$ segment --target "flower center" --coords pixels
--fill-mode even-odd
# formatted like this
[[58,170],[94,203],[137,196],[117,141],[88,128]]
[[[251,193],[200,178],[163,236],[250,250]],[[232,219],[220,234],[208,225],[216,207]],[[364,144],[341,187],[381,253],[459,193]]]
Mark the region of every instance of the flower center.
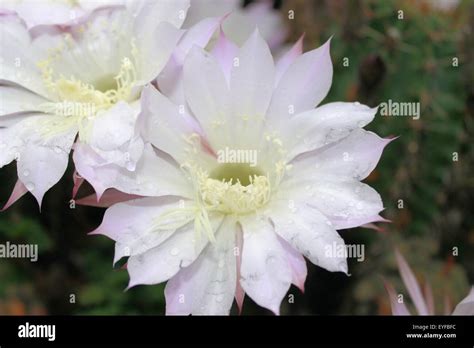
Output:
[[215,180],[220,181],[228,182],[233,184],[240,183],[243,187],[250,185],[253,177],[258,176],[262,176],[263,174],[257,167],[253,167],[246,163],[226,163],[228,164],[223,164],[218,167],[210,174],[210,178]]
[[[86,141],[89,137],[92,125],[90,121],[100,112],[108,109],[120,101],[130,101],[136,98],[133,89],[137,79],[137,71],[136,66],[130,58],[126,57],[122,59],[119,71],[115,76],[110,74],[98,78],[92,83],[85,82],[73,76],[55,75],[52,65],[55,58],[55,56],[37,63],[42,73],[43,82],[51,95],[57,101],[44,103],[40,107],[43,112],[60,116],[67,116],[53,121],[46,121],[42,130],[45,136],[52,135],[67,131],[76,125],[79,130],[79,138]],[[132,57],[136,58],[136,49],[132,48]]]
[[225,214],[240,215],[253,212],[265,205],[269,199],[271,191],[271,186],[268,177],[255,167],[251,167],[247,164],[223,164],[215,169],[210,175],[200,170],[197,174],[197,184],[201,202],[207,211],[218,211]]

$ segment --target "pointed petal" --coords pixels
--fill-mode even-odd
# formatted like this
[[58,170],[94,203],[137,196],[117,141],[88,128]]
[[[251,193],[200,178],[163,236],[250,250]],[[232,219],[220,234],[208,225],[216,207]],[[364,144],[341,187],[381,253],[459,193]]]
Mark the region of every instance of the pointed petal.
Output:
[[28,192],[28,190],[23,183],[19,180],[18,179],[13,190],[10,197],[4,206],[0,211],[4,211],[10,207],[12,205],[26,193]]
[[428,315],[428,308],[424,299],[417,280],[408,264],[405,259],[399,251],[395,249],[395,254],[400,274],[414,304],[417,310],[419,315]]
[[283,75],[291,65],[298,57],[302,55],[303,51],[303,40],[305,35],[303,34],[293,46],[277,61],[275,69],[275,83],[277,86]]
[[347,262],[345,252],[345,243],[331,224],[329,220],[318,211],[307,206],[297,200],[286,199],[276,201],[269,207],[270,217],[275,227],[275,231],[287,242],[300,253],[310,260],[314,264],[330,271],[347,273]]
[[242,312],[244,299],[245,297],[245,292],[242,287],[240,282],[241,276],[242,250],[243,252],[243,233],[239,224],[236,236],[236,248],[235,250],[237,254],[236,273],[237,278],[235,294],[235,298],[237,305],[239,313],[240,315]]
[[[141,284],[155,284],[163,282],[171,278],[175,275],[183,268],[188,266],[196,260],[208,243],[208,239],[204,237],[196,238],[196,234],[192,223],[179,229],[163,243],[158,246],[143,253],[129,258],[127,270],[130,276],[129,288]],[[222,216],[211,217],[211,224],[215,232],[222,221]]]
[[162,230],[157,228],[157,220],[162,214],[171,210],[179,208],[181,204],[176,197],[147,197],[115,204],[107,210],[100,226],[90,234],[99,234],[107,236],[116,242],[116,250],[114,263],[124,256],[131,256],[138,255],[154,248],[166,241],[173,234],[175,229]]
[[386,290],[389,295],[391,308],[392,310],[392,315],[410,315],[410,314],[405,304],[403,303],[398,302],[398,298],[394,288],[393,287],[389,282],[385,281],[384,280],[384,285]]
[[72,197],[74,200],[76,196],[78,192],[84,181],[84,179],[78,174],[76,170],[74,170],[73,177],[73,184]]
[[76,168],[79,174],[93,186],[99,198],[107,188],[114,188],[125,193],[143,196],[160,196],[171,195],[185,197],[193,197],[192,189],[181,170],[173,163],[168,162],[163,156],[155,152],[149,143],[146,145],[142,156],[133,172],[113,164],[106,165],[102,164],[102,159],[91,149],[86,145],[78,143],[75,147],[73,157]]
[[226,37],[222,29],[221,29],[216,43],[214,47],[211,52],[216,59],[224,73],[227,82],[230,87],[230,81],[232,68],[236,58],[237,58],[239,53],[239,49],[237,45],[236,45]]
[[266,113],[272,95],[274,83],[274,67],[273,58],[267,45],[257,29],[238,52],[238,64],[232,67],[230,84],[233,97],[233,110],[236,117],[248,117],[252,118],[258,116],[264,117]]
[[80,205],[98,207],[103,207],[107,208],[117,203],[124,202],[141,198],[145,198],[143,196],[127,194],[114,189],[107,189],[104,193],[98,200],[96,193],[76,200],[76,204]]
[[292,272],[292,283],[300,289],[304,294],[304,285],[307,275],[307,269],[306,262],[302,254],[295,249],[287,242],[283,238],[279,237],[279,240],[285,250],[287,254],[288,261],[290,265]]
[[[373,133],[359,129],[365,126],[372,121],[377,111],[376,108],[370,108],[361,104],[336,102],[323,105],[313,110],[308,111],[287,119],[280,124],[282,141],[289,150],[288,159],[292,159],[298,155],[307,152],[318,149],[324,150],[322,147],[341,141],[339,148],[346,146],[344,150],[352,153],[363,150],[367,151],[364,145],[370,142],[375,142],[376,139],[369,138],[369,134],[383,141]],[[357,149],[353,150],[347,146],[351,142],[356,142],[362,149]],[[342,161],[342,157],[336,157],[337,160]],[[346,138],[347,143],[341,142]],[[379,146],[374,151],[379,150]]]
[[348,179],[363,180],[371,173],[376,166],[384,149],[394,139],[382,139],[375,134],[364,130],[353,130],[350,135],[336,143],[304,155],[297,159],[292,163],[297,171],[303,176],[312,177],[316,179],[344,180]]
[[212,147],[216,148],[220,148],[230,140],[226,130],[231,125],[230,106],[230,93],[223,73],[215,58],[200,48],[195,45],[186,58],[184,66],[184,88],[186,99],[190,107],[209,140]]
[[167,153],[175,159],[178,163],[182,164],[186,162],[189,158],[190,145],[187,139],[197,132],[190,116],[185,113],[179,106],[174,104],[157,90],[151,86],[147,86],[142,93],[142,111],[140,115],[141,123],[141,133],[144,139],[151,142],[155,147]]
[[432,288],[428,281],[425,283],[424,292],[424,296],[426,299],[428,310],[428,314],[431,315],[435,315],[435,308],[433,294]]
[[189,266],[179,271],[167,284],[165,289],[166,303],[166,313],[171,315],[182,314],[205,315],[228,315],[230,311],[234,298],[236,282],[236,255],[234,255],[234,238],[236,227],[235,219],[225,219],[216,234],[216,242],[208,245],[198,259]]
[[325,98],[331,86],[333,70],[329,50],[329,40],[324,45],[314,50],[308,52],[298,57],[282,76],[275,91],[267,115],[273,120],[280,120],[290,117],[290,110],[294,111],[295,115],[314,108]]
[[[35,197],[40,206],[45,193],[58,182],[66,170],[68,164],[70,151],[76,135],[77,131],[74,129],[49,137],[46,139],[31,138],[21,139],[26,142],[20,151],[20,155],[17,159],[17,168],[18,178]],[[36,120],[40,119],[45,120],[47,116],[36,118]]]
[[285,296],[290,286],[292,278],[292,272],[287,260],[285,251],[279,242],[271,224],[267,221],[263,221],[254,217],[241,218],[241,222],[244,235],[244,241],[242,257],[241,276],[240,280],[242,287],[245,291],[257,304],[271,310],[278,316],[281,302]]

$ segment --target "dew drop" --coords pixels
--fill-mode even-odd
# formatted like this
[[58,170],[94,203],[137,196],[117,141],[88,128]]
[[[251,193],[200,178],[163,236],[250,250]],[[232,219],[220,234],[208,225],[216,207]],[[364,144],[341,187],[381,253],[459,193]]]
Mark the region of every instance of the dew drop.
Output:
[[218,265],[219,268],[223,268],[225,264],[225,261],[223,260],[219,260]]
[[29,191],[33,191],[35,189],[35,185],[32,183],[30,182],[25,185],[25,186]]
[[24,170],[23,172],[23,176],[26,177],[28,177],[30,174],[29,170]]
[[179,249],[177,248],[172,248],[170,252],[171,255],[174,256],[178,255],[179,253]]
[[218,295],[216,298],[216,302],[220,303],[221,302],[223,301],[224,297],[222,294]]
[[58,154],[59,154],[63,151],[62,150],[59,146],[55,146],[54,148],[54,152]]
[[356,205],[356,208],[360,210],[364,207],[363,206],[362,202],[358,202]]

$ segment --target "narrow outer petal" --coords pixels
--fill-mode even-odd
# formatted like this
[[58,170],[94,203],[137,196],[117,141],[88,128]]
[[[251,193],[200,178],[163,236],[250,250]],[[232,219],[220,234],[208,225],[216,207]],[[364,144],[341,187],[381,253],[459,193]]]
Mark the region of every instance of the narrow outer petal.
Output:
[[260,220],[255,217],[250,217],[241,220],[244,236],[244,241],[242,257],[241,276],[241,284],[246,293],[259,305],[269,309],[278,315],[281,302],[285,296],[290,286],[292,278],[292,272],[287,259],[286,253],[275,235],[273,228],[269,222]]

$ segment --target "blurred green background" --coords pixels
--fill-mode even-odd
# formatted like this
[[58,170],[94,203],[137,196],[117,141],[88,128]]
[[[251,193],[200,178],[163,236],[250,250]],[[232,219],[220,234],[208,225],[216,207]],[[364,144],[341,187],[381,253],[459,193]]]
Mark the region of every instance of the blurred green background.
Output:
[[[381,194],[386,209],[382,215],[393,222],[381,225],[383,231],[359,228],[340,232],[347,243],[365,243],[365,262],[350,261],[350,277],[325,271],[308,263],[308,276],[304,296],[294,286],[290,290],[288,301],[283,301],[281,314],[391,314],[388,298],[383,287],[382,277],[392,282],[399,293],[405,293],[396,266],[393,250],[396,245],[407,259],[421,284],[428,282],[433,285],[437,309],[440,314],[445,300],[455,304],[468,294],[470,284],[474,284],[474,149],[473,145],[474,123],[474,1],[461,1],[453,8],[447,9],[442,5],[453,1],[282,0],[275,3],[289,28],[288,42],[293,42],[305,31],[305,50],[315,48],[332,36],[331,53],[334,66],[334,77],[331,91],[326,101],[357,101],[373,106],[388,100],[421,103],[421,116],[418,121],[408,117],[383,117],[379,115],[368,128],[383,137],[401,136],[387,147],[377,168],[365,181]],[[0,243],[38,243],[40,259],[35,263],[19,259],[0,259],[0,314],[164,314],[164,285],[140,286],[124,292],[129,279],[125,269],[112,267],[114,243],[103,236],[87,236],[101,221],[104,209],[82,207],[70,208],[73,169],[69,168],[62,181],[46,194],[41,214],[32,196],[28,194],[7,211],[0,214]],[[0,171],[0,203],[5,203],[16,181],[16,167],[12,164]],[[247,296],[242,314],[270,314],[266,310],[258,308]],[[288,11],[294,11],[295,19],[288,19]],[[398,207],[399,199],[403,200],[403,210]],[[458,248],[459,254],[453,256],[453,248]],[[399,10],[403,11],[403,20],[399,19]],[[458,59],[458,66],[453,66],[454,58]],[[452,161],[455,152],[459,160]]]

